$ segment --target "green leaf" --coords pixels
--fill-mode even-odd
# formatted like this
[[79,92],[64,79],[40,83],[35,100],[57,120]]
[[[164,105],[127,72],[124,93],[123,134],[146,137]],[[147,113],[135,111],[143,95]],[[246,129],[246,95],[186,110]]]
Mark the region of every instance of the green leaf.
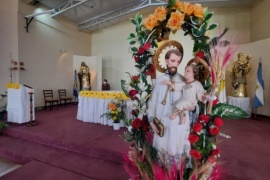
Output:
[[139,40],[142,45],[143,43],[143,38],[140,34],[138,37],[138,41]]
[[212,30],[216,28],[218,25],[219,24],[211,24],[208,29],[208,30]]
[[134,33],[130,33],[130,37],[135,38],[136,37]]
[[130,43],[128,44],[133,45],[137,42],[133,40],[133,41],[128,42]]
[[139,22],[137,23],[141,25],[142,21],[142,17],[140,16],[137,21]]
[[208,21],[213,15],[213,12],[208,13],[205,17],[204,20],[204,21]]
[[218,116],[224,118],[233,119],[237,119],[244,118],[248,116],[247,113],[240,108],[232,105],[221,103],[218,104],[212,107],[212,114],[210,115]]
[[169,0],[168,3],[167,8],[170,8],[174,6],[175,2],[175,0]]
[[198,51],[200,46],[199,43],[195,43],[193,48],[193,52],[197,52]]
[[121,87],[123,91],[126,95],[126,96],[130,97],[126,87],[125,85],[127,85],[125,83],[127,82],[125,80],[121,80]]
[[127,40],[131,40],[135,38],[131,37],[130,35],[127,39]]
[[136,53],[138,52],[138,48],[136,47],[132,47],[131,50]]
[[135,16],[135,20],[137,20],[138,21],[141,17],[142,19],[142,15],[139,13],[138,12]]
[[200,37],[202,35],[200,31],[198,29],[192,28],[191,31],[192,31],[192,35],[195,37]]
[[200,26],[199,30],[202,35],[205,34],[206,28],[207,28],[207,24],[205,23],[204,23]]
[[193,16],[190,16],[190,21],[191,19],[192,24],[197,25],[198,25],[199,21],[197,17]]
[[131,22],[135,25],[137,25],[137,21],[133,18],[131,18]]

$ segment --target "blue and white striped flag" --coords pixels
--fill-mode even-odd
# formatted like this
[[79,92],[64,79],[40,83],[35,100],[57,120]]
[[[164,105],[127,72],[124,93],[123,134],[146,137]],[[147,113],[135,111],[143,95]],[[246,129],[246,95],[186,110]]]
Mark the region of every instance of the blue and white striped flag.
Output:
[[77,84],[77,80],[76,76],[77,74],[75,69],[74,72],[74,79],[73,92],[73,96],[77,98],[78,97]]
[[257,108],[264,105],[264,97],[263,93],[264,87],[264,82],[262,78],[262,64],[260,61],[259,64],[257,74],[257,78],[256,87],[254,101],[254,108]]

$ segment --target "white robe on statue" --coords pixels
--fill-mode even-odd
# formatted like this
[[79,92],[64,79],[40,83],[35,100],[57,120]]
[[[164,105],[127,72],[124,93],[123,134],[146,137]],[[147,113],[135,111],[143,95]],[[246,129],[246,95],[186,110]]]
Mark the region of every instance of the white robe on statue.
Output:
[[[176,102],[175,107],[180,110],[182,110],[186,107],[194,107],[198,103],[198,99],[200,101],[204,101],[203,96],[206,92],[200,82],[196,80],[197,81],[195,81],[191,83],[187,83],[183,82],[179,83],[175,83],[175,92],[183,91],[182,92],[182,96],[178,102]],[[189,114],[187,112],[186,110],[185,114]]]
[[[188,113],[186,117],[187,121],[183,124],[179,124],[179,119],[178,115],[173,121],[168,118],[172,115],[174,108],[175,104],[179,101],[182,95],[181,91],[169,91],[167,96],[165,105],[161,104],[165,96],[168,85],[161,84],[163,80],[170,80],[169,74],[164,74],[159,76],[156,80],[152,93],[151,97],[148,103],[148,108],[147,113],[148,117],[157,117],[165,127],[164,133],[164,137],[159,137],[156,133],[154,134],[153,145],[158,151],[160,160],[165,166],[170,165],[174,162],[179,166],[181,158],[185,153],[189,157],[190,146],[190,142],[189,144],[188,138],[190,131],[190,127],[189,117]],[[183,77],[178,73],[172,77],[172,81],[176,82],[183,82]],[[165,156],[165,162],[161,159]]]

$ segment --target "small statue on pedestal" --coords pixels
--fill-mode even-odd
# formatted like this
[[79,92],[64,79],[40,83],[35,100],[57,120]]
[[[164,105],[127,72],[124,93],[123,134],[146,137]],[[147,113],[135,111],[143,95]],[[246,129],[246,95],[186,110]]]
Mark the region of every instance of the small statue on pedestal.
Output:
[[232,80],[232,85],[234,89],[234,96],[237,97],[247,97],[247,93],[246,84],[247,84],[246,75],[248,74],[251,69],[249,62],[251,60],[252,56],[250,55],[247,56],[245,60],[243,57],[243,53],[239,53],[238,56],[238,60],[233,64],[232,71],[230,76]]
[[78,73],[78,77],[80,84],[80,91],[83,90],[91,90],[90,78],[91,76],[89,68],[85,63],[86,62],[81,62],[81,66],[79,71]]

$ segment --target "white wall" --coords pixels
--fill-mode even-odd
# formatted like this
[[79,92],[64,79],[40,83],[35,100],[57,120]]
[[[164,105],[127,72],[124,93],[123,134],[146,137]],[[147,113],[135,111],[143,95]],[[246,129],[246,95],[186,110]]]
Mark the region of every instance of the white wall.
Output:
[[[125,72],[135,73],[134,62],[132,55],[129,51],[129,42],[127,38],[131,32],[135,32],[135,26],[129,21],[125,21],[123,22],[111,27],[103,29],[92,34],[92,44],[91,55],[98,55],[103,57],[103,78],[108,79],[111,85],[113,90],[121,90],[120,79],[125,78]],[[209,11],[216,11],[213,20],[210,21],[213,23],[219,23],[224,30],[226,26],[230,28],[229,36],[234,35],[238,32],[240,32],[235,42],[242,43],[249,42],[250,38],[249,39],[250,33],[249,29],[250,19],[250,8],[223,8],[221,9],[214,9]],[[192,54],[193,42],[189,36],[183,36],[183,31],[179,31],[174,35],[170,35],[170,39],[178,40],[183,46],[184,50],[184,56],[183,61],[178,70],[180,73],[184,73],[184,68],[187,63],[193,56]],[[221,30],[216,30],[209,35],[213,37],[221,32]],[[148,17],[147,13],[144,17]],[[237,21],[236,15],[239,19]],[[159,74],[157,72],[157,77]]]
[[[10,74],[9,70],[11,59],[10,53],[12,53],[12,56],[14,60],[18,60],[18,26],[17,21],[18,1],[16,0],[7,0],[9,1],[5,1],[5,3],[1,2],[0,11],[0,22],[1,26],[0,37],[0,47],[1,45],[0,52],[0,94],[2,94],[6,92],[6,83],[10,82]],[[13,72],[13,81],[15,82],[19,82],[19,78],[17,74],[18,71],[14,71],[16,72]]]
[[[135,73],[134,61],[131,54],[128,50],[129,46],[127,38],[130,33],[135,31],[133,24],[128,21],[126,21],[119,24],[93,33],[92,36],[92,44],[91,55],[99,55],[103,57],[103,78],[109,79],[111,86],[116,90],[121,90],[120,79],[126,79],[125,72]],[[238,52],[243,52],[245,55],[250,54],[253,56],[252,69],[248,76],[248,94],[253,100],[255,87],[257,66],[256,61],[261,54],[263,61],[267,60],[270,55],[268,40],[250,43],[251,39],[250,23],[251,17],[251,8],[216,8],[209,11],[214,11],[214,15],[211,21],[213,23],[218,23],[221,28],[211,32],[210,36],[213,37],[220,33],[225,27],[231,28],[225,36],[230,39],[236,35],[234,42],[236,44],[241,44],[235,56],[236,57]],[[171,35],[170,39],[178,40],[183,46],[184,50],[184,59],[178,70],[179,72],[183,74],[185,65],[193,56],[192,54],[193,42],[189,37],[183,36],[183,32],[179,31],[175,35]],[[270,115],[269,109],[270,100],[268,94],[265,97],[265,106],[258,109],[258,114]],[[269,75],[266,68],[269,63],[264,62],[264,71],[265,89],[266,87],[265,94],[269,91]],[[226,77],[227,91],[229,96],[231,94],[231,83],[229,77]],[[228,65],[227,71],[231,68],[231,64]],[[148,15],[144,15],[145,18]]]
[[27,33],[25,29],[25,21],[24,16],[40,11],[44,11],[44,9],[36,9],[32,6],[20,2],[19,5],[18,22],[19,44],[19,57],[25,64],[26,71],[20,72],[20,83],[29,85],[35,89],[35,107],[44,106],[43,94],[42,90],[49,89],[53,89],[55,97],[58,97],[57,89],[67,89],[68,95],[72,95],[73,85],[73,54],[88,56],[90,55],[90,47],[91,35],[78,31],[76,24],[72,23],[67,19],[59,17],[51,18],[49,14],[40,15],[35,17],[29,26],[29,32]]
[[258,2],[251,10],[251,22],[250,26],[251,32],[251,41],[256,41],[270,38],[270,32],[269,34],[270,26],[269,20],[270,14],[270,10],[269,12],[270,6],[270,1],[268,0],[258,0]]

